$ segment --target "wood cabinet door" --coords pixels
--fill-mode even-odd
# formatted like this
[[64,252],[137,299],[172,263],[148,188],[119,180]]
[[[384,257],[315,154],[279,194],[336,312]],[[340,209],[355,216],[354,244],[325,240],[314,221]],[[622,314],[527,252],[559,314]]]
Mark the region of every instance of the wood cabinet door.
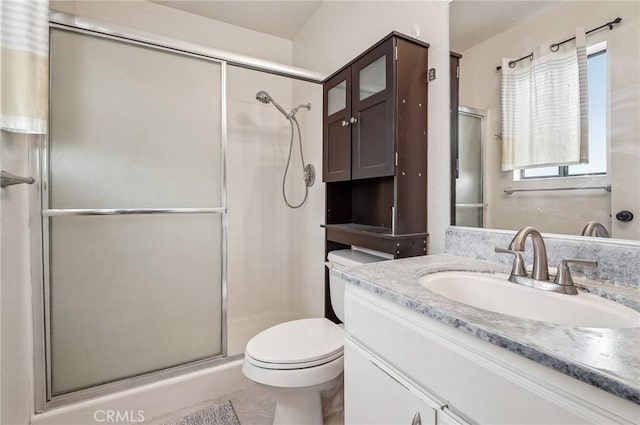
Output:
[[324,129],[323,154],[323,181],[327,182],[351,180],[351,126],[349,120],[351,116],[351,70],[347,68],[326,82],[323,87]]
[[390,38],[355,62],[351,67],[352,82],[352,112],[350,120],[351,124],[352,146],[351,173],[352,179],[359,179],[388,176],[393,176],[395,172],[395,139],[394,106],[394,87],[395,59],[394,55],[395,39]]

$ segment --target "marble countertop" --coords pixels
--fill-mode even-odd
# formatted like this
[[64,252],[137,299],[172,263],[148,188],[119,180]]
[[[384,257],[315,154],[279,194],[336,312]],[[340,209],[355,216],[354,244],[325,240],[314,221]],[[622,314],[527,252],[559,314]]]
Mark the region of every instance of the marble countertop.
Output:
[[[440,254],[362,265],[343,271],[332,269],[331,273],[341,276],[350,283],[484,340],[625,399],[640,405],[640,328],[607,329],[603,328],[584,328],[516,318],[459,303],[428,290],[419,284],[419,279],[428,274],[449,271],[464,271],[490,273],[509,273],[511,267],[448,254]],[[574,278],[576,285],[581,289],[619,302],[640,311],[640,291],[636,288],[625,288]]]

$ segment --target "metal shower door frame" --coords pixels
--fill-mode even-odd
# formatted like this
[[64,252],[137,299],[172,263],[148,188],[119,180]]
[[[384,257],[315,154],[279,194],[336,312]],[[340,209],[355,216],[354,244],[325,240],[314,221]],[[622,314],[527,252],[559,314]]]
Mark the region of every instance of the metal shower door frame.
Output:
[[481,203],[473,204],[456,204],[455,207],[470,208],[481,208],[482,212],[482,228],[486,227],[486,212],[487,204],[485,201],[485,186],[484,171],[486,167],[485,160],[485,137],[486,125],[487,111],[475,108],[463,106],[459,106],[458,110],[458,114],[474,118],[480,119],[480,160],[481,170],[480,177]]
[[[228,247],[226,159],[227,151],[227,61],[160,44],[124,36],[120,33],[109,33],[103,26],[92,30],[65,25],[50,22],[50,29],[61,30],[103,38],[214,62],[220,65],[220,100],[221,188],[221,206],[212,208],[84,209],[49,209],[50,174],[49,165],[50,142],[47,134],[30,152],[30,162],[40,183],[32,198],[31,218],[32,228],[32,265],[34,325],[34,349],[35,411],[39,412],[100,396],[133,388],[145,384],[231,361],[228,357],[228,323],[227,319],[228,291],[227,285]],[[51,381],[50,267],[50,217],[93,215],[125,215],[130,214],[221,214],[221,301],[221,354],[171,367],[134,376],[54,396],[52,392]],[[48,80],[51,84],[51,73]]]

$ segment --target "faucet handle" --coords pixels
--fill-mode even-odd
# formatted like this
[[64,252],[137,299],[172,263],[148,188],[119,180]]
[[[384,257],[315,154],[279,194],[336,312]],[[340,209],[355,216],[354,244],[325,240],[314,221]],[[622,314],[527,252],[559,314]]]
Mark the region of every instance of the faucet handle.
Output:
[[559,264],[556,276],[554,280],[554,283],[561,285],[573,286],[574,284],[568,265],[570,263],[588,265],[593,266],[597,268],[598,262],[594,260],[572,259],[562,259]]
[[520,252],[513,250],[495,247],[495,253],[502,253],[514,255],[514,261],[511,273],[512,276],[527,276],[525,268],[524,261]]

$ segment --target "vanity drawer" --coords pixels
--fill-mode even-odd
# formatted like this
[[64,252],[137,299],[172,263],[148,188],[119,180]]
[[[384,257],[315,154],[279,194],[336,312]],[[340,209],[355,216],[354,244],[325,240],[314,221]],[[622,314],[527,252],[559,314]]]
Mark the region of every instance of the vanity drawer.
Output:
[[530,364],[534,371],[555,374],[559,373],[441,323],[358,288],[349,287],[345,299],[346,329],[348,336],[393,366],[406,376],[423,386],[428,393],[437,394],[453,411],[478,423],[509,424],[531,423],[540,424],[628,423],[624,419],[570,395],[561,389],[541,384],[541,379],[531,380],[524,371],[495,359],[504,356],[515,356]]

